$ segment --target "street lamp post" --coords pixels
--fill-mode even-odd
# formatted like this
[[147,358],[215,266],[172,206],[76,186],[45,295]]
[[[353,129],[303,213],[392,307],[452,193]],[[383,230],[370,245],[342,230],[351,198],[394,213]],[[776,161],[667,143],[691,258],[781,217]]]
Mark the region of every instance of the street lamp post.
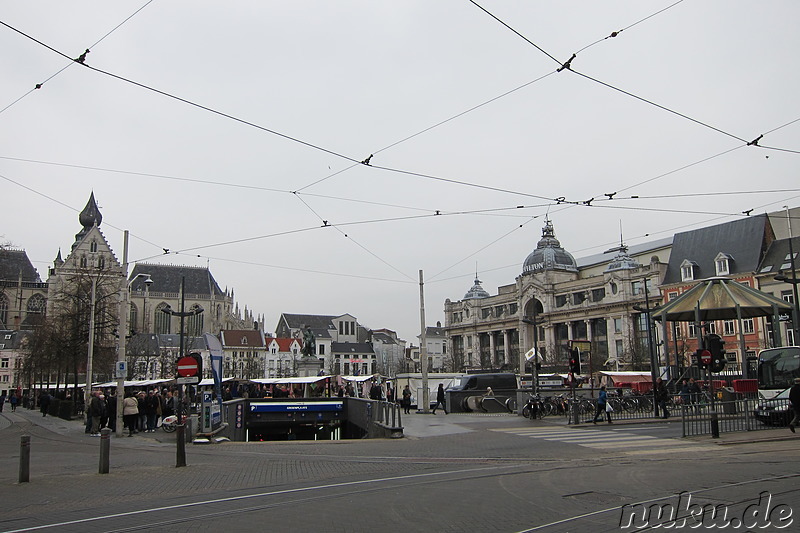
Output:
[[[123,292],[121,309],[119,315],[119,338],[116,374],[117,381],[116,390],[116,437],[123,437],[123,410],[125,373],[124,371],[126,359],[126,343],[129,330],[128,319],[130,308],[130,293],[131,287],[135,280],[144,276],[145,289],[146,295],[150,287],[154,283],[150,274],[140,273],[128,281],[125,281],[126,285]],[[146,315],[147,311],[145,306],[142,312]],[[124,262],[127,268],[127,257],[125,257]],[[125,236],[127,239],[127,231]]]
[[[185,422],[182,415],[183,407],[183,386],[181,383],[178,388],[179,398],[176,411],[177,418],[176,441],[176,467],[182,467],[186,466],[185,442]],[[180,317],[180,337],[179,358],[184,356],[184,333],[185,317],[199,315],[204,311],[202,307],[198,306],[194,306],[191,311],[185,312],[185,277],[182,275],[180,292],[181,296],[181,308],[180,312],[175,312],[168,305],[160,310],[163,312],[175,316]]]
[[88,408],[92,390],[93,359],[94,345],[95,323],[96,296],[97,286],[97,275],[91,277],[91,296],[89,326],[88,346],[86,375],[86,384],[84,390],[84,408],[87,424],[89,419],[89,410]]
[[789,235],[789,248],[790,262],[792,273],[790,278],[786,276],[781,272],[779,275],[774,277],[775,280],[791,284],[793,288],[794,311],[792,321],[794,335],[793,344],[796,345],[800,344],[800,318],[800,302],[798,299],[798,290],[797,286],[800,281],[797,279],[796,272],[795,258],[793,250],[793,240],[791,222],[788,206],[784,206],[786,213]]

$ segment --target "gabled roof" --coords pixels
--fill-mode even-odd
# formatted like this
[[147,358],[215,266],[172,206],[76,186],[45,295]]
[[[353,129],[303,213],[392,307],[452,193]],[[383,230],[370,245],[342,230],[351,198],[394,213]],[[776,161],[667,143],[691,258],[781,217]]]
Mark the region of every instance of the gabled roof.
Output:
[[696,280],[716,276],[714,259],[721,252],[728,254],[735,258],[730,264],[730,275],[757,272],[762,257],[768,246],[775,238],[766,215],[757,215],[726,223],[676,234],[674,238],[669,263],[663,284],[667,285],[681,282],[681,264],[687,260],[697,263],[694,275]]
[[265,341],[265,345],[268,347],[274,340],[278,345],[278,350],[281,352],[290,352],[293,343],[297,343],[301,347],[302,343],[299,339],[291,338],[282,338],[266,337]]
[[383,344],[397,344],[395,339],[389,335],[385,333],[377,332],[373,331],[372,336],[373,340],[379,342]]
[[37,271],[33,266],[25,251],[5,248],[0,248],[0,280],[4,281],[17,282],[21,273],[23,282],[29,282],[42,283]]
[[221,330],[221,340],[223,347],[259,348],[263,348],[265,345],[265,339],[261,332],[256,330]]
[[223,295],[222,291],[208,268],[202,267],[164,265],[137,263],[133,269],[129,279],[134,279],[131,287],[131,291],[145,291],[145,277],[136,277],[140,274],[149,274],[153,282],[150,291],[179,293],[181,284],[181,277],[185,278],[185,294],[204,295],[212,296]]
[[[766,252],[757,272],[759,274],[764,274],[777,275],[782,269],[786,275],[791,273],[791,259],[789,253],[789,238],[778,240],[772,242]],[[792,247],[795,257],[795,268],[800,267],[800,237],[794,237],[792,240]]]
[[[0,330],[0,344],[4,345],[3,350],[17,350],[28,342],[28,338],[34,333],[32,331],[22,330]],[[6,339],[7,336],[11,338]]]
[[446,337],[445,328],[443,327],[438,327],[426,326],[426,336],[431,337]]

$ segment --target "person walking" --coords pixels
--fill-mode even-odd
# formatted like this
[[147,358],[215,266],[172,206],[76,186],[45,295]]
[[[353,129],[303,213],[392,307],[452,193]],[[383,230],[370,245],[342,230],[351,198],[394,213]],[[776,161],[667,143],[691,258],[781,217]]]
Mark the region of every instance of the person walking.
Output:
[[12,391],[9,400],[9,402],[11,406],[11,411],[15,413],[19,400],[16,394],[16,391]]
[[440,383],[437,390],[436,403],[431,413],[435,414],[438,406],[441,405],[446,415],[448,414],[446,407],[446,396],[444,388],[442,383]]
[[157,425],[158,417],[158,413],[160,406],[159,398],[155,395],[155,390],[151,389],[144,400],[144,407],[146,418],[146,432],[150,433],[154,432]]
[[670,416],[667,407],[667,401],[669,397],[669,392],[661,377],[657,378],[654,393],[654,400],[658,408],[656,411],[656,416],[658,416],[658,409],[661,409],[661,417],[665,419]]
[[48,391],[44,390],[41,394],[39,400],[40,408],[43,417],[46,417],[49,408],[51,397]]
[[795,428],[800,422],[800,378],[795,378],[794,383],[789,392],[789,398],[792,410],[794,415],[789,424],[789,428],[793,434],[795,432]]
[[406,385],[402,392],[402,404],[405,414],[410,414],[411,400],[412,393],[408,385]]
[[127,393],[123,401],[123,416],[124,426],[128,428],[129,432],[129,437],[132,437],[135,432],[136,434],[136,428],[138,421],[139,415],[137,398],[130,393]]
[[6,393],[4,390],[1,394],[0,392],[0,412],[4,411],[3,410],[3,407],[5,403],[7,398]]
[[608,423],[612,425],[611,413],[608,409],[608,401],[606,388],[605,386],[601,386],[597,401],[596,412],[593,419],[593,423],[597,425],[598,417],[605,413]]

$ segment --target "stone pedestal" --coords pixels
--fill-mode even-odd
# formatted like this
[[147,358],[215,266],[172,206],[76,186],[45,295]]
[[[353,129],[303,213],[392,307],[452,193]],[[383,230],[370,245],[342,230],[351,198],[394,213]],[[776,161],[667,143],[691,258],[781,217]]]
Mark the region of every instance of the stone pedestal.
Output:
[[297,363],[297,373],[298,377],[304,377],[317,376],[323,367],[323,361],[315,357],[309,357],[302,357]]

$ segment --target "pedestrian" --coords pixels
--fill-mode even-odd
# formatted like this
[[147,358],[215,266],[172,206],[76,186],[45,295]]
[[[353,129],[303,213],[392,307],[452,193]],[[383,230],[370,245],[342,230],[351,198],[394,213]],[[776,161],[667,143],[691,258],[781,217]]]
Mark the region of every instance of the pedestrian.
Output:
[[601,386],[597,401],[596,410],[593,420],[593,424],[597,424],[598,419],[604,412],[608,423],[612,424],[611,416],[611,412],[609,409],[610,405],[606,402],[608,401],[607,395],[606,386]]
[[482,395],[484,398],[489,397],[494,397],[494,393],[491,387],[487,387],[487,388],[486,392]]
[[412,394],[408,384],[406,385],[402,392],[402,404],[405,414],[410,414],[411,400]]
[[689,385],[687,380],[683,378],[681,385],[679,393],[679,397],[681,401],[681,405],[688,406],[690,402],[689,397]]
[[162,414],[164,418],[174,415],[175,413],[176,404],[174,395],[171,390],[167,390]]
[[670,416],[666,406],[669,396],[669,392],[661,377],[657,378],[654,393],[654,400],[658,408],[656,411],[656,416],[658,416],[658,409],[661,409],[661,417],[665,419]]
[[795,378],[794,383],[789,392],[789,398],[792,410],[793,410],[793,417],[789,424],[789,429],[795,434],[795,428],[800,422],[800,378]]
[[116,431],[117,399],[114,389],[109,389],[105,398],[106,402],[107,415],[104,421],[101,421],[101,427],[107,427],[114,432]]
[[47,392],[46,390],[41,393],[39,400],[40,408],[43,417],[46,417],[49,408],[51,397],[48,390]]
[[438,406],[441,405],[446,415],[449,414],[446,408],[446,396],[443,384],[441,382],[438,386],[436,400],[436,404],[434,405],[432,413],[435,414]]
[[90,430],[90,436],[96,437],[100,437],[101,420],[108,415],[105,404],[105,397],[97,391],[92,393],[89,404],[87,408],[87,415],[91,423]]
[[145,412],[145,404],[144,402],[146,394],[144,391],[139,391],[136,396],[138,413],[137,424],[137,428],[138,432],[145,432],[147,428],[147,418]]
[[16,408],[19,400],[17,396],[15,391],[12,391],[11,396],[10,394],[9,402],[11,406],[11,411],[14,412],[16,411]]
[[123,401],[123,414],[124,426],[128,428],[129,432],[129,437],[132,437],[136,430],[139,414],[138,407],[138,400],[131,393],[127,393]]
[[146,432],[150,433],[154,432],[157,425],[158,413],[160,406],[159,398],[155,395],[155,390],[151,389],[144,399],[144,407],[146,418]]
[[373,400],[382,400],[382,389],[380,385],[379,385],[377,381],[373,381],[369,394],[369,398]]
[[6,398],[6,393],[4,390],[1,394],[0,392],[0,412],[4,411],[3,410],[4,402],[5,404],[7,397]]
[[388,402],[393,403],[394,403],[395,399],[395,392],[390,382],[387,382],[386,387],[387,387],[386,392],[386,398]]
[[701,390],[694,378],[690,378],[688,386],[689,400],[694,407],[699,401]]

